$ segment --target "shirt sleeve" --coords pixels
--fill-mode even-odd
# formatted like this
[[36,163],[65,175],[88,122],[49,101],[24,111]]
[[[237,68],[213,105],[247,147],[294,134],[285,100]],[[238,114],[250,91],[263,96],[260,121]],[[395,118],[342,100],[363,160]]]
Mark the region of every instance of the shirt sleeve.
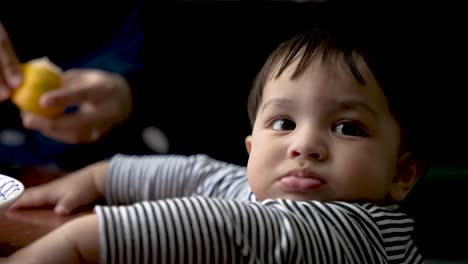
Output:
[[197,196],[154,201],[148,201],[126,206],[96,207],[100,225],[100,235],[101,263],[293,263],[388,263],[390,258],[387,254],[382,233],[391,231],[396,233],[390,240],[402,247],[406,248],[406,258],[413,257],[411,264],[423,262],[415,247],[410,246],[408,232],[399,229],[395,223],[402,220],[388,212],[386,227],[377,225],[373,216],[366,207],[345,203],[295,202],[287,200],[268,200],[260,204]]
[[239,184],[247,186],[245,167],[240,166],[216,160],[206,155],[194,155],[190,156],[174,155],[161,155],[129,156],[120,154],[113,157],[110,162],[110,168],[106,180],[106,189],[105,193],[107,204],[128,204],[141,201],[165,199],[174,197],[198,195],[230,199],[243,195]]

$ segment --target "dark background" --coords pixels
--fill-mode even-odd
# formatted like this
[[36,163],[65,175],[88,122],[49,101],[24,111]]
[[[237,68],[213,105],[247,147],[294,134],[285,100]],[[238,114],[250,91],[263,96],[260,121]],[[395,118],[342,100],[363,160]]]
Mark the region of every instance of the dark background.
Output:
[[[146,9],[147,22],[146,63],[148,81],[144,99],[153,120],[170,138],[171,152],[186,154],[203,152],[218,158],[244,164],[247,158],[243,138],[251,132],[245,105],[251,83],[268,55],[281,41],[286,39],[302,28],[325,15],[321,10],[321,3],[302,4],[285,1],[272,2],[208,1],[175,1],[172,7]],[[435,154],[435,162],[463,163],[468,161],[468,138],[464,131],[466,116],[465,87],[466,64],[465,43],[463,36],[463,16],[451,14],[449,9],[440,8],[437,13],[395,5],[387,7],[375,7],[369,10],[359,7],[347,10],[342,7],[326,14],[334,16],[346,16],[350,19],[367,19],[367,23],[382,27],[389,42],[389,51],[400,57],[395,67],[406,70],[407,77],[402,77],[401,82],[411,82],[418,94],[414,99],[414,108],[421,112],[422,127],[428,128],[421,131],[421,136],[428,137],[431,151]],[[428,10],[433,12],[439,7],[435,6]],[[163,18],[157,14],[171,14]],[[359,12],[366,15],[361,17]]]
[[[466,87],[467,63],[464,14],[457,12],[458,7],[437,4],[414,7],[398,4],[370,9],[365,5],[355,7],[339,6],[332,12],[325,14],[320,7],[321,3],[302,4],[285,1],[174,1],[170,6],[154,5],[145,0],[141,19],[145,30],[145,45],[142,57],[145,65],[145,78],[134,85],[139,124],[157,126],[168,136],[170,145],[169,152],[182,154],[205,153],[221,159],[245,165],[247,157],[243,139],[251,132],[245,105],[252,81],[270,52],[282,41],[311,22],[327,15],[339,17],[346,15],[347,19],[367,19],[368,24],[383,25],[388,31],[389,51],[393,45],[409,56],[401,56],[401,67],[414,73],[414,82],[420,94],[414,101],[414,107],[425,113],[424,119],[430,146],[435,154],[435,163],[468,163],[468,138],[465,131],[466,117]],[[47,2],[23,4],[17,1],[6,4],[0,10],[0,18],[6,27],[22,62],[45,54],[57,63],[66,64],[72,59],[101,44],[116,31],[128,13],[132,0],[121,1],[117,4],[110,1],[90,1],[86,0],[77,5]],[[119,140],[118,144],[131,145],[132,140],[125,141]],[[129,145],[123,149],[133,149]]]
[[160,32],[158,24],[148,25],[148,55],[147,60],[149,83],[155,82],[151,97],[152,107],[156,108],[154,121],[168,134],[172,152],[185,154],[206,153],[216,158],[241,164],[246,164],[247,156],[243,140],[250,132],[246,103],[251,83],[269,54],[283,38],[291,34],[291,30],[286,30],[289,23],[293,23],[292,16],[276,17],[285,5],[260,8],[242,3],[220,3],[178,2],[173,9],[169,20],[164,22],[163,28]]
[[[429,137],[430,147],[435,154],[435,163],[468,163],[468,138],[465,131],[466,117],[466,106],[467,42],[464,37],[466,20],[456,6],[438,4],[413,6],[400,4],[372,5],[368,3],[337,4],[333,1],[329,3],[297,3],[290,1],[175,1],[168,5],[155,5],[144,0],[141,20],[145,31],[145,43],[142,57],[146,68],[144,79],[134,84],[137,127],[154,126],[161,128],[169,139],[169,152],[184,154],[205,153],[220,159],[244,165],[247,159],[243,140],[250,132],[246,103],[251,83],[269,54],[278,44],[309,24],[328,16],[351,20],[360,20],[369,25],[382,28],[382,35],[388,39],[388,50],[398,58],[396,66],[410,73],[408,77],[420,93],[414,100],[414,107],[423,113],[426,130],[421,132],[421,136]],[[129,13],[133,0],[115,2],[108,0],[95,1],[85,0],[77,4],[45,2],[24,4],[16,1],[4,5],[0,11],[1,20],[7,28],[22,62],[45,54],[58,64],[66,64],[104,42],[114,34]],[[134,139],[140,141],[136,132],[128,136],[128,140],[122,140],[124,129],[115,144],[111,139],[107,145],[116,149],[139,152],[142,147],[134,147]],[[323,5],[328,5],[325,13]]]

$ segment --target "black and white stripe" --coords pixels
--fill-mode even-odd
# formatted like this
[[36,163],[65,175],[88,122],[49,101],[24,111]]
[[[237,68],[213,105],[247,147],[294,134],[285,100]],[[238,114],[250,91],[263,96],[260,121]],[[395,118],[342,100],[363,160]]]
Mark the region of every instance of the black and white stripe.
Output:
[[[378,207],[369,203],[355,204],[340,202],[294,201],[278,199],[252,203],[245,173],[245,168],[213,160],[206,156],[199,155],[189,157],[171,156],[132,157],[118,156],[113,158],[107,184],[107,196],[109,201],[115,204],[130,204],[111,206],[95,206],[100,221],[101,249],[101,263],[422,263],[422,259],[411,238],[414,222],[396,208]],[[159,193],[149,193],[150,189]],[[140,193],[137,188],[144,188]]]

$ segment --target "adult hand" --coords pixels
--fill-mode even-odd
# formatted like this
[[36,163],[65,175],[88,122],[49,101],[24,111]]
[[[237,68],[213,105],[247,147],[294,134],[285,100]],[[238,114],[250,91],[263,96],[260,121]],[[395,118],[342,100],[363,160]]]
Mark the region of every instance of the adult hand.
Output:
[[10,39],[2,23],[0,23],[0,102],[4,101],[10,97],[12,89],[20,85],[22,81],[23,75],[22,77],[21,65],[15,53]]
[[78,106],[78,111],[53,119],[40,116],[27,112],[22,112],[23,125],[27,128],[39,131],[43,134],[49,137],[59,141],[71,144],[94,142],[114,127],[128,118],[132,109],[132,101],[131,90],[128,83],[122,76],[101,70],[89,69],[71,69],[63,73],[63,88],[45,93],[41,96],[40,101],[41,106],[45,107],[57,104],[63,104],[67,106]]

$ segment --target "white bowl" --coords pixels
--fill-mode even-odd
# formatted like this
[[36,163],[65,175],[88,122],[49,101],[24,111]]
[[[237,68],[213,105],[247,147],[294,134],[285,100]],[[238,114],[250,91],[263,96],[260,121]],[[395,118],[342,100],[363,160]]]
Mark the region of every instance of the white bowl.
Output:
[[3,214],[13,202],[17,200],[24,192],[24,185],[18,180],[14,178],[1,174],[0,175],[0,214]]

